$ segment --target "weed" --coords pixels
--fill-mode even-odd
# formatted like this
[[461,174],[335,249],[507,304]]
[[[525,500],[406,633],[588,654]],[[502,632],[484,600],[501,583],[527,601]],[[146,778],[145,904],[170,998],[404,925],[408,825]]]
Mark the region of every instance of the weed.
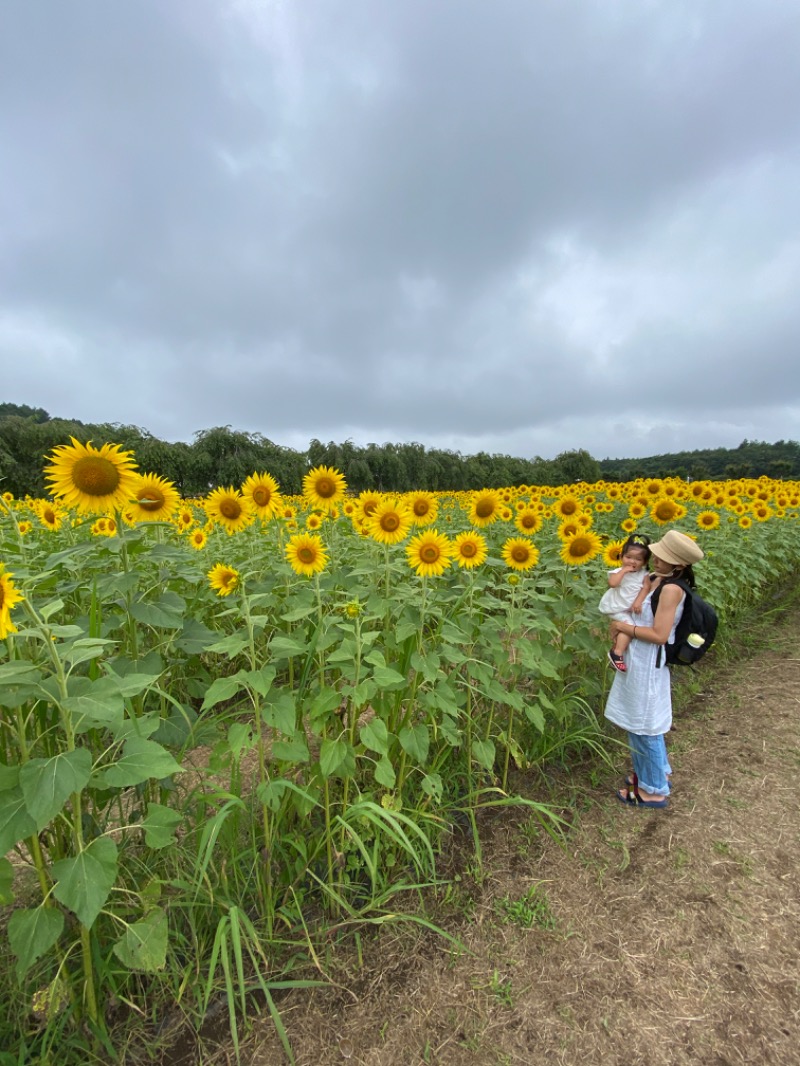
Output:
[[540,885],[536,884],[530,887],[523,896],[516,900],[507,895],[496,901],[496,908],[504,923],[517,925],[526,928],[531,928],[535,926],[545,929],[555,929],[557,922],[551,911],[549,902]]

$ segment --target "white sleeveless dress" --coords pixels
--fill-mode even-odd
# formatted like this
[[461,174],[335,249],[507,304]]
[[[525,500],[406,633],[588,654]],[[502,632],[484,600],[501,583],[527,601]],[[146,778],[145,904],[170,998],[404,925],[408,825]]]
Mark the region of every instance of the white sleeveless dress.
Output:
[[[626,672],[616,671],[605,709],[605,717],[627,731],[640,735],[655,736],[667,733],[672,725],[671,680],[663,649],[661,653],[661,667],[655,667],[661,645],[633,639],[625,655]],[[644,602],[638,624],[647,627],[652,626],[654,619],[649,595]],[[674,641],[676,627],[682,614],[685,598],[684,594],[677,608],[674,622],[668,642]]]

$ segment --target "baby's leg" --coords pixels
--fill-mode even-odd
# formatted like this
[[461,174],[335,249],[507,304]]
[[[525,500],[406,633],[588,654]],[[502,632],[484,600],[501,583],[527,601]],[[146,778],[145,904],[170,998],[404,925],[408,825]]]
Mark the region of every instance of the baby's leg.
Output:
[[627,634],[620,632],[615,637],[613,648],[616,655],[624,655],[630,644],[632,638]]

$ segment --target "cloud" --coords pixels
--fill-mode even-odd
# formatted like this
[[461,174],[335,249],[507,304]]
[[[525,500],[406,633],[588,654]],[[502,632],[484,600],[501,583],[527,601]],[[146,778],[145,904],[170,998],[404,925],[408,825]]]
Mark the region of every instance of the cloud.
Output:
[[416,441],[432,446],[546,457],[580,446],[597,455],[634,455],[800,436],[800,376],[794,368],[800,325],[795,296],[800,280],[800,146],[794,101],[800,97],[800,19],[778,0],[751,7],[715,0],[589,2],[580,6],[451,0],[384,5],[355,0],[346,11],[326,0],[296,4],[250,0],[114,5],[89,0],[75,9],[46,0],[7,11],[0,49],[0,135],[9,162],[0,175],[0,347],[8,399],[83,421],[131,422],[172,441],[223,423],[302,449],[311,440]]

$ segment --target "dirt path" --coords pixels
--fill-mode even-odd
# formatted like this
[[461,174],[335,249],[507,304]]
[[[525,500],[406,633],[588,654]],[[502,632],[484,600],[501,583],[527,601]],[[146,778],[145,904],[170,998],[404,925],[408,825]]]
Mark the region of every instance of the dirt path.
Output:
[[[483,871],[473,865],[444,895],[446,926],[460,938],[472,954],[454,954],[442,939],[391,929],[365,944],[362,967],[334,959],[332,974],[345,990],[327,989],[283,1002],[283,1017],[300,1066],[350,1063],[365,1066],[560,1064],[732,1066],[739,1063],[800,1064],[800,611],[796,610],[755,636],[758,654],[722,671],[708,666],[692,680],[703,687],[679,715],[669,743],[675,771],[673,799],[666,812],[641,812],[615,803],[612,792],[620,778],[597,770],[559,786],[569,789],[579,817],[564,850],[542,836],[524,814],[494,820],[485,832]],[[255,1034],[244,1060],[252,1066],[271,1066],[285,1061],[266,1023]]]

